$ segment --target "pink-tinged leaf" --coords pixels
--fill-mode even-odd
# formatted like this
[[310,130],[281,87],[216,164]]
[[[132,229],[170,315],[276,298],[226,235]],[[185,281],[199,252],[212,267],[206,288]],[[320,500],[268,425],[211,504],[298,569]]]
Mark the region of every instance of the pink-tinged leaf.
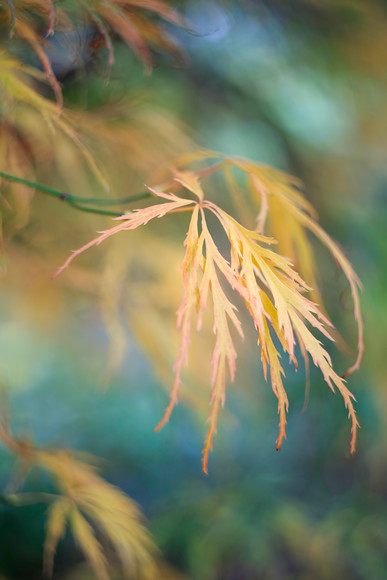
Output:
[[225,294],[218,277],[217,267],[233,285],[238,282],[232,278],[236,276],[229,265],[219,252],[208,229],[203,209],[201,209],[202,229],[205,241],[206,257],[202,281],[199,291],[201,298],[200,309],[206,308],[208,293],[212,295],[214,322],[213,329],[216,337],[212,360],[212,375],[211,410],[209,420],[210,426],[206,437],[202,461],[203,471],[208,474],[208,457],[213,445],[213,437],[216,432],[219,408],[225,404],[226,370],[227,366],[231,381],[233,381],[235,376],[237,354],[233,342],[228,321],[230,320],[238,333],[243,339],[243,333],[241,325],[236,315],[236,308],[230,301]]
[[265,337],[266,343],[266,348],[268,355],[268,361],[270,369],[270,377],[273,391],[278,400],[278,413],[280,417],[279,426],[279,434],[276,443],[276,449],[280,450],[284,438],[286,438],[286,415],[289,405],[288,399],[282,380],[282,376],[284,372],[279,362],[280,356],[273,343],[266,321],[265,324],[266,333]]
[[156,196],[170,200],[169,203],[158,204],[141,209],[137,209],[132,212],[113,219],[123,221],[118,225],[102,231],[99,236],[73,252],[63,265],[54,273],[53,278],[59,275],[77,256],[93,246],[98,245],[111,236],[121,231],[129,230],[133,230],[143,225],[145,225],[151,220],[155,218],[161,218],[167,214],[193,204],[194,202],[190,200],[176,197],[175,195],[157,191],[148,187]]
[[170,402],[168,405],[163,417],[155,429],[156,432],[161,429],[169,419],[173,409],[178,400],[179,391],[182,379],[182,372],[185,365],[188,364],[188,356],[191,337],[192,317],[197,309],[199,288],[199,269],[202,265],[203,258],[202,253],[204,238],[202,233],[199,238],[198,229],[198,222],[199,208],[196,204],[193,211],[189,228],[185,241],[186,252],[182,265],[182,272],[184,288],[184,294],[182,302],[177,312],[178,322],[178,327],[180,331],[179,355],[174,366],[175,377],[172,389],[170,395]]
[[[175,365],[175,380],[170,396],[170,401],[163,418],[157,426],[156,430],[162,428],[168,420],[175,404],[177,402],[183,367],[187,363],[193,315],[197,312],[197,328],[200,329],[203,313],[207,306],[208,296],[212,296],[215,342],[212,359],[212,377],[211,410],[209,420],[210,425],[203,450],[203,470],[206,474],[208,470],[208,456],[212,445],[213,437],[216,432],[217,419],[220,407],[225,401],[226,369],[228,368],[230,379],[234,380],[235,372],[236,353],[229,327],[230,320],[239,334],[243,336],[242,327],[235,313],[236,309],[225,294],[218,277],[218,270],[223,273],[232,285],[237,283],[237,279],[229,264],[220,253],[215,244],[208,229],[203,210],[200,210],[202,234],[198,234],[199,205],[194,209],[185,243],[186,252],[182,267],[185,292],[182,302],[178,311],[178,326],[181,332],[179,355]],[[202,277],[199,281],[199,272]]]
[[102,17],[121,38],[130,46],[137,57],[141,60],[144,65],[146,70],[150,72],[152,68],[152,57],[149,49],[141,33],[136,25],[132,21],[128,13],[115,6],[110,5],[105,7],[103,3],[99,6],[99,12]]
[[205,444],[202,451],[202,467],[203,471],[207,476],[208,472],[208,464],[209,454],[213,447],[213,438],[217,431],[217,419],[224,395],[224,387],[226,379],[225,370],[225,364],[223,359],[222,362],[219,366],[215,382],[212,389],[211,398],[211,412],[208,420],[209,424],[209,428],[205,440]]

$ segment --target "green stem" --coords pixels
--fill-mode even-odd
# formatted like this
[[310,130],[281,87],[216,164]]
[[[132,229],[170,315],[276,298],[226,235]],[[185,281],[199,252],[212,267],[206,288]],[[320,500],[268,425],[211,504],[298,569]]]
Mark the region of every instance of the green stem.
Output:
[[147,191],[131,196],[120,198],[104,198],[100,199],[96,198],[81,197],[66,193],[44,185],[0,171],[0,177],[12,182],[19,183],[35,189],[45,194],[61,200],[67,203],[76,209],[82,211],[115,217],[119,217],[123,213],[117,212],[107,211],[89,207],[84,207],[85,204],[96,205],[122,205],[145,199],[151,197],[151,192]]
[[[66,203],[75,209],[86,212],[113,217],[120,217],[124,212],[116,212],[108,210],[104,210],[93,207],[89,207],[89,205],[102,206],[123,205],[146,199],[152,196],[151,191],[146,191],[130,196],[119,198],[98,198],[82,197],[63,192],[48,186],[22,178],[0,171],[0,177],[12,182],[18,183],[35,189],[45,194],[58,199]],[[198,174],[199,177],[205,177],[221,169],[224,163],[222,160],[221,162],[202,170]],[[173,180],[167,184],[171,189],[179,187],[179,183]]]
[[106,210],[99,209],[90,207],[86,207],[72,201],[69,202],[70,207],[72,207],[80,211],[101,215],[115,217],[121,217],[123,214],[123,212],[118,212]]

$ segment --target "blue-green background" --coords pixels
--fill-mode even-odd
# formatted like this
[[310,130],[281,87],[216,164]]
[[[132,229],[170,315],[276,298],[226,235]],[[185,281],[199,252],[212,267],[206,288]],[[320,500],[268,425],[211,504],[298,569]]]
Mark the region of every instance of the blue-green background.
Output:
[[[178,69],[159,56],[153,74],[147,77],[126,47],[118,45],[111,85],[130,95],[143,90],[148,100],[176,114],[201,146],[266,162],[300,177],[325,229],[341,243],[365,286],[361,301],[365,320],[365,355],[361,370],[349,378],[349,385],[356,397],[360,428],[357,455],[348,457],[349,426],[342,401],[330,391],[320,375],[312,369],[310,402],[303,414],[304,377],[288,371],[286,384],[291,404],[288,421],[288,438],[279,454],[274,449],[278,423],[274,398],[258,367],[249,375],[247,388],[232,387],[226,404],[236,421],[221,418],[208,478],[201,473],[200,452],[206,427],[189,408],[179,405],[163,432],[153,433],[167,399],[145,355],[132,342],[123,367],[106,392],[97,387],[108,343],[98,311],[94,303],[78,296],[68,314],[66,330],[49,338],[31,323],[11,320],[9,305],[16,298],[2,291],[0,342],[1,371],[10,393],[11,415],[15,432],[31,436],[35,442],[79,449],[104,458],[101,465],[104,476],[139,502],[162,556],[185,578],[196,580],[372,580],[387,578],[386,373],[386,323],[387,77],[387,42],[384,38],[387,24],[387,5],[375,0],[371,2],[262,2],[217,4],[209,2],[183,3],[195,34],[177,33],[188,55],[186,64]],[[0,506],[0,578],[20,579],[41,578],[41,555],[44,533],[44,506],[14,507],[5,503]],[[356,330],[350,316],[351,299],[344,280],[322,252],[320,276],[329,311],[337,326],[345,329],[347,341],[356,344]],[[54,578],[87,578],[80,564],[82,559],[68,536],[59,548]],[[107,91],[100,65],[88,72],[88,98],[92,105],[104,100]],[[65,96],[70,103],[84,97],[81,80],[74,79],[65,84]],[[5,487],[13,460],[2,450],[0,454],[0,477]],[[37,475],[28,479],[28,486],[36,490],[50,484]],[[348,358],[335,355],[336,368],[345,370]]]

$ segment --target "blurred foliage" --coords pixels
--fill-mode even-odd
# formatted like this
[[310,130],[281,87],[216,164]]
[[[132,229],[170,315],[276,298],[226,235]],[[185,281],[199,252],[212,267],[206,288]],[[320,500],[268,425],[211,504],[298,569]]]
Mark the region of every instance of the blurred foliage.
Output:
[[6,499],[10,504],[20,505],[46,501],[50,504],[47,512],[46,533],[44,548],[44,569],[47,576],[52,576],[54,554],[59,540],[64,536],[67,524],[70,528],[75,540],[98,575],[103,580],[109,578],[108,569],[108,562],[102,546],[85,516],[94,523],[107,538],[118,555],[125,574],[132,576],[140,570],[143,578],[150,578],[154,576],[153,564],[151,559],[152,545],[146,532],[140,522],[140,515],[135,505],[123,493],[100,478],[96,473],[96,469],[64,450],[38,449],[25,439],[17,440],[10,432],[7,419],[4,418],[0,430],[1,441],[16,455],[19,463],[15,472],[15,478],[25,477],[32,468],[39,467],[48,472],[54,479],[59,490],[59,495],[41,493],[7,494]]
[[[10,403],[10,416],[20,441],[34,440],[38,454],[65,447],[109,458],[102,467],[109,484],[86,465],[85,472],[130,506],[118,487],[141,504],[160,554],[156,558],[154,578],[216,580],[295,579],[307,580],[384,578],[387,567],[386,458],[387,447],[385,342],[386,314],[386,103],[386,3],[382,1],[320,0],[177,2],[178,13],[160,2],[111,2],[114,12],[104,12],[103,2],[6,2],[0,8],[2,51],[0,73],[0,170],[51,186],[62,192],[89,199],[126,198],[163,181],[171,160],[196,142],[229,155],[243,155],[299,176],[326,230],[344,246],[364,286],[365,356],[359,373],[350,376],[361,428],[357,455],[345,458],[347,431],[340,402],[328,393],[319,375],[311,368],[312,395],[303,415],[305,377],[284,364],[290,401],[287,446],[275,453],[276,410],[258,364],[253,331],[247,330],[235,383],[230,392],[208,478],[200,474],[199,453],[207,407],[210,328],[205,327],[202,341],[193,340],[189,371],[182,389],[182,404],[162,433],[152,434],[167,397],[158,384],[169,387],[178,341],[174,317],[181,293],[179,265],[184,254],[174,241],[184,235],[185,221],[178,216],[165,227],[156,223],[151,232],[133,231],[130,239],[117,238],[83,256],[55,283],[49,279],[69,253],[112,224],[108,218],[76,209],[20,184],[2,181],[0,197],[3,234],[0,345],[0,377]],[[48,503],[16,506],[15,493],[24,473],[13,471],[10,455],[1,450],[0,477],[5,491],[0,506],[0,574],[7,579],[41,578]],[[349,292],[320,247],[312,245],[318,268],[302,274],[317,282],[327,311],[346,341],[336,338],[346,357],[330,350],[335,368],[344,369],[356,339]],[[84,563],[79,537],[65,532],[55,560],[54,578],[85,579],[96,577]],[[22,494],[56,494],[61,483],[48,467],[37,476],[34,469],[25,481]],[[119,562],[92,516],[95,538],[108,553],[111,578],[123,577]],[[269,221],[268,226],[289,254],[297,249],[289,230]],[[221,180],[213,179],[212,200],[231,212],[232,201]],[[245,219],[254,221],[256,212],[239,203]],[[90,462],[90,458],[66,453],[65,461]],[[134,208],[124,203],[113,207],[120,213]]]

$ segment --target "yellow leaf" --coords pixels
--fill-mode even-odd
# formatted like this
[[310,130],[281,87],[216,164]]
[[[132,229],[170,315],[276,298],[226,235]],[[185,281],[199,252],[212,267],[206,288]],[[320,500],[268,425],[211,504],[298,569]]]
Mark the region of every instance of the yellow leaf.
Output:
[[[106,560],[101,546],[94,536],[92,529],[82,514],[87,516],[110,541],[117,554],[126,573],[130,574],[141,571],[144,577],[151,574],[153,567],[153,557],[154,547],[146,530],[141,522],[141,516],[136,504],[125,495],[122,491],[103,480],[96,472],[96,468],[75,458],[68,452],[61,450],[44,451],[38,450],[36,454],[36,462],[53,475],[63,496],[63,511],[66,501],[71,507],[71,513],[66,514],[70,522],[71,528],[75,538],[101,578],[106,578]],[[60,507],[54,517],[59,518]],[[54,523],[59,527],[57,518]],[[53,543],[48,540],[50,547]]]
[[70,524],[75,541],[77,542],[93,568],[100,580],[109,580],[109,576],[107,570],[107,562],[103,552],[102,547],[96,538],[91,527],[76,507],[72,507],[70,511]]

